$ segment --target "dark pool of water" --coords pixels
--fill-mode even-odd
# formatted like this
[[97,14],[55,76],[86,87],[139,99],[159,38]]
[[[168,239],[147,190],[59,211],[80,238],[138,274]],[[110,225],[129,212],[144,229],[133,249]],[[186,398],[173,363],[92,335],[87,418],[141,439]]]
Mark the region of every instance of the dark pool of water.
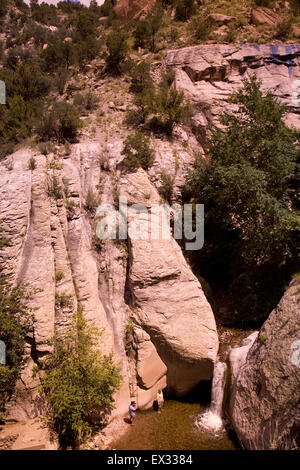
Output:
[[169,399],[165,401],[161,414],[154,411],[137,411],[135,423],[132,427],[129,423],[128,426],[128,431],[111,445],[111,449],[122,450],[199,450],[207,449],[218,450],[233,450],[237,448],[229,432],[218,436],[214,436],[207,431],[197,429],[194,424],[195,416],[204,411],[204,406],[191,400],[187,402]]

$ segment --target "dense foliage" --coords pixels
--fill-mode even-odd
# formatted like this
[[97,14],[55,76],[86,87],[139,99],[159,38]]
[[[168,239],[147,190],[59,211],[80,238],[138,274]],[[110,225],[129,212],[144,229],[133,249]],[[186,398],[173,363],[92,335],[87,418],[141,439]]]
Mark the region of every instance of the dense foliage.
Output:
[[50,407],[49,416],[50,429],[57,434],[61,448],[65,448],[69,446],[73,448],[79,448],[91,434],[93,427],[93,421],[104,422],[106,413],[113,407],[113,394],[119,388],[122,378],[113,360],[112,354],[106,355],[102,354],[99,348],[102,333],[85,319],[80,308],[75,317],[69,332],[58,334],[53,338],[54,352],[46,360],[44,366],[44,374],[41,379],[41,388]]
[[[149,65],[144,60],[133,69],[130,90],[136,92],[133,101],[135,108],[128,111],[126,119],[127,124],[135,126],[145,123],[155,132],[161,132],[171,136],[174,126],[185,121],[189,113],[189,103],[185,100],[183,91],[179,91],[173,86],[174,76],[174,71],[164,73],[159,85],[156,89],[151,77]],[[152,117],[146,122],[149,116]]]
[[233,95],[232,102],[238,106],[238,111],[222,116],[222,123],[227,127],[224,132],[218,131],[213,134],[209,149],[209,160],[199,159],[194,170],[188,177],[188,188],[194,200],[205,204],[205,246],[194,258],[201,272],[213,285],[228,288],[233,297],[233,307],[239,312],[239,318],[254,322],[266,316],[279,299],[290,274],[296,267],[299,226],[299,215],[296,204],[297,159],[299,158],[299,134],[287,127],[284,122],[285,108],[269,93],[263,95],[259,82],[255,76],[245,81],[243,88]]
[[136,131],[135,134],[128,136],[124,143],[124,147],[121,153],[126,156],[122,163],[128,168],[132,170],[141,167],[146,170],[153,164],[154,160],[154,152],[150,145],[150,141],[148,137],[144,136],[140,131]]

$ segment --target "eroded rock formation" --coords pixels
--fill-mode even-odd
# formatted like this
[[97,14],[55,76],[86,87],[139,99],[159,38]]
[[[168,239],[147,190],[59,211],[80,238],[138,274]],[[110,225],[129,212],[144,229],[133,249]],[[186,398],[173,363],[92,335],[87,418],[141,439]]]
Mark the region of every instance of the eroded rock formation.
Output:
[[[56,330],[66,327],[79,303],[83,306],[86,317],[105,329],[104,342],[106,351],[114,350],[116,359],[120,360],[124,383],[116,396],[117,414],[126,413],[130,397],[135,397],[139,407],[150,407],[158,389],[166,387],[171,392],[182,396],[202,380],[211,378],[218,345],[216,327],[212,311],[199,282],[189,268],[177,243],[172,237],[168,240],[137,240],[130,236],[128,242],[119,243],[111,240],[99,244],[95,237],[97,220],[94,212],[87,209],[88,191],[99,196],[97,203],[115,204],[114,198],[120,194],[127,197],[129,204],[140,203],[148,207],[161,201],[158,192],[162,170],[174,177],[173,199],[180,198],[180,190],[184,184],[187,167],[192,165],[195,154],[212,126],[219,126],[219,113],[232,108],[227,99],[230,94],[241,86],[243,78],[254,72],[261,78],[263,90],[269,90],[289,107],[288,122],[299,129],[299,67],[300,45],[209,45],[189,47],[166,53],[166,65],[176,69],[176,87],[182,89],[193,104],[193,125],[198,142],[188,129],[175,128],[173,141],[155,138],[152,143],[155,150],[155,163],[147,173],[142,170],[123,174],[119,168],[126,131],[118,122],[123,113],[109,107],[104,108],[108,123],[96,129],[94,138],[83,138],[80,143],[72,145],[70,153],[44,155],[24,148],[0,163],[0,216],[5,235],[11,239],[11,244],[1,253],[7,272],[12,273],[16,282],[28,283],[33,292],[32,305],[35,309],[36,321],[32,337],[28,339],[25,354],[25,366],[14,397],[7,409],[10,419],[22,420],[34,417],[42,411],[42,404],[37,390],[38,378],[32,379],[33,366],[51,352],[48,340]],[[132,329],[132,357],[125,353],[125,335],[129,323]],[[101,92],[105,100],[105,81],[93,84]],[[29,170],[29,159],[35,157],[36,169]]]
[[[134,396],[140,408],[151,406],[158,389],[167,387],[171,392],[181,396],[202,380],[211,378],[218,345],[216,327],[212,311],[197,280],[186,263],[179,246],[174,240],[129,240],[129,244],[108,240],[103,243],[95,242],[97,218],[87,208],[88,193],[96,195],[101,181],[101,203],[113,203],[113,191],[128,195],[128,204],[146,201],[148,206],[161,202],[158,192],[146,173],[141,170],[123,177],[116,168],[122,157],[121,152],[123,139],[117,135],[110,135],[113,145],[107,146],[109,168],[103,164],[99,141],[84,141],[73,146],[71,154],[58,157],[50,153],[46,156],[30,150],[21,150],[7,158],[0,166],[0,210],[4,235],[10,237],[11,243],[1,254],[7,271],[13,274],[14,280],[28,284],[32,294],[31,304],[36,318],[33,335],[29,338],[26,348],[25,366],[13,397],[7,407],[8,419],[21,420],[32,418],[42,412],[43,404],[38,392],[38,376],[33,379],[32,372],[36,363],[42,364],[44,356],[52,352],[48,342],[55,330],[62,330],[68,325],[79,304],[83,306],[85,316],[101,328],[105,328],[103,352],[108,352],[113,349],[117,360],[121,360],[121,371],[124,378],[122,389],[116,394],[117,414],[127,413],[130,396]],[[131,318],[134,323],[133,345],[135,356],[129,359],[125,352],[125,329]],[[35,158],[35,169],[29,169],[30,158]],[[130,296],[135,299],[133,303],[129,300]]]

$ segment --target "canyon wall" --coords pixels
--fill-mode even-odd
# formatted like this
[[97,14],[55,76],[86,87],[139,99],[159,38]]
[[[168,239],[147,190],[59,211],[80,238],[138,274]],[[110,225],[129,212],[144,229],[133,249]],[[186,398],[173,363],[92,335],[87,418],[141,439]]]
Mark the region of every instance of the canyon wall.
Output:
[[[98,204],[114,204],[118,217],[117,196],[126,196],[129,204],[138,203],[147,207],[162,202],[158,192],[162,170],[174,176],[173,199],[179,201],[187,170],[193,163],[194,157],[206,140],[208,132],[219,123],[219,113],[233,108],[228,101],[229,95],[240,87],[244,78],[255,72],[262,81],[262,90],[269,90],[290,108],[287,117],[288,124],[299,128],[299,65],[300,45],[208,44],[167,51],[165,63],[176,71],[175,86],[183,90],[192,103],[192,129],[176,127],[172,141],[165,138],[152,138],[156,161],[148,171],[122,172],[119,165],[123,158],[121,154],[127,131],[119,125],[123,111],[106,101],[107,89],[111,84],[96,79],[88,85],[99,93],[106,122],[98,125],[93,136],[85,136],[67,152],[62,149],[57,153],[42,154],[36,150],[23,148],[0,163],[0,216],[4,233],[12,242],[0,254],[7,272],[12,273],[15,281],[27,284],[33,292],[31,302],[36,319],[33,334],[28,338],[25,353],[25,366],[13,397],[8,407],[8,419],[25,420],[42,413],[43,405],[37,389],[38,377],[32,378],[33,367],[52,351],[48,343],[55,330],[62,330],[68,325],[80,302],[86,316],[100,328],[105,328],[103,352],[113,350],[124,378],[123,386],[116,396],[116,414],[125,414],[130,398],[134,397],[141,408],[150,407],[158,389],[166,387],[168,392],[180,396],[188,392],[199,382],[211,378],[218,349],[218,340],[213,313],[199,282],[184,259],[181,249],[172,236],[167,240],[135,239],[131,237],[126,241],[107,240],[101,244],[96,236],[97,216],[89,207],[89,196],[95,193]],[[29,170],[29,159],[34,157],[37,168]],[[59,195],[53,186],[55,180],[60,189]],[[130,344],[125,343],[129,330]],[[59,301],[66,296],[72,301]],[[121,78],[118,86],[122,89],[123,83]]]

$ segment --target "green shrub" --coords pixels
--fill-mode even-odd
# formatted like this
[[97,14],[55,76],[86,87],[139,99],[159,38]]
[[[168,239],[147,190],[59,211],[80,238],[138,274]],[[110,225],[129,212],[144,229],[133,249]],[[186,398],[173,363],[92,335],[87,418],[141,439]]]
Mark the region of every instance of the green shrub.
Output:
[[21,96],[16,95],[7,99],[7,105],[0,105],[0,136],[3,143],[6,143],[12,140],[16,143],[27,137],[28,137],[33,121],[33,110],[29,102],[27,104]]
[[57,25],[58,23],[57,10],[55,6],[53,5],[48,5],[48,4],[44,2],[39,5],[39,4],[35,2],[31,2],[31,16],[33,20],[39,23],[43,23],[47,25]]
[[61,185],[57,176],[53,174],[52,176],[48,177],[48,196],[58,200],[63,198],[63,189]]
[[0,161],[10,154],[14,153],[16,147],[14,142],[7,142],[5,143],[0,143]]
[[155,117],[151,119],[150,125],[152,130],[160,132],[164,132],[168,135],[172,134],[175,124],[183,123],[189,113],[189,104],[184,102],[184,93],[172,87],[165,87],[155,94],[153,105],[153,112],[155,113]]
[[158,36],[159,29],[161,28],[164,21],[164,11],[159,2],[157,2],[154,7],[151,13],[147,18],[149,25],[150,36],[149,41],[149,48],[151,52],[155,52],[156,46],[156,39]]
[[54,72],[61,67],[67,68],[68,70],[70,66],[75,64],[77,59],[77,48],[72,42],[68,41],[56,41],[49,43],[47,48],[41,52],[41,57],[43,64],[43,69],[47,72],[53,73]]
[[174,42],[180,37],[180,33],[178,29],[179,28],[177,28],[173,26],[170,31],[170,39]]
[[55,274],[55,281],[57,282],[61,281],[64,277],[64,275],[63,271],[57,271]]
[[266,334],[260,334],[259,338],[262,343],[266,343],[266,342],[268,338]]
[[130,91],[136,93],[142,93],[146,91],[150,92],[149,91],[154,88],[153,82],[152,78],[150,74],[150,65],[147,61],[142,61],[133,67],[131,73],[131,78]]
[[98,198],[97,196],[91,188],[89,188],[87,193],[85,205],[86,210],[91,213],[94,213],[98,205]]
[[89,90],[88,92],[84,94],[78,93],[74,95],[73,102],[74,106],[83,114],[87,112],[87,111],[91,111],[96,110],[99,102],[98,96],[93,93]]
[[103,4],[100,6],[100,10],[101,16],[105,16],[110,17],[108,16],[114,15],[114,9],[113,11],[114,4],[114,0],[105,0]]
[[73,300],[73,296],[70,294],[65,293],[67,292],[64,292],[60,293],[56,293],[55,296],[55,304],[56,308],[60,308],[62,309],[66,308],[71,309],[73,306],[74,301]]
[[154,160],[154,150],[150,146],[150,139],[145,136],[139,131],[127,137],[122,153],[125,157],[123,163],[127,168],[132,170],[141,167],[146,170],[153,164]]
[[52,143],[48,142],[40,142],[38,145],[38,149],[41,154],[45,156],[54,151],[54,145]]
[[48,419],[50,429],[57,434],[61,448],[71,447],[77,449],[85,443],[91,435],[93,427],[92,423],[94,418],[103,423],[107,414],[113,406],[113,395],[120,386],[122,378],[114,363],[112,354],[103,355],[99,347],[102,333],[84,319],[82,312],[80,309],[75,317],[69,333],[54,336],[54,353],[46,359],[44,368],[45,372],[41,379],[41,388],[51,409]]
[[36,64],[22,62],[15,67],[13,71],[5,69],[0,72],[0,79],[6,83],[7,95],[11,97],[16,96],[20,96],[27,102],[44,97],[50,90],[51,83],[47,76],[44,75]]
[[68,71],[64,68],[59,68],[56,73],[54,79],[54,83],[56,88],[60,95],[63,95],[64,93],[65,87],[69,77],[69,75]]
[[2,0],[0,4],[0,18],[2,18],[7,14],[8,8],[8,0]]
[[275,33],[275,38],[279,39],[284,40],[288,39],[292,32],[292,19],[290,18],[285,20],[284,20],[277,25]]
[[194,13],[195,15],[196,9],[195,0],[178,0],[176,4],[175,16],[176,20],[181,21],[187,21]]
[[143,48],[147,47],[151,39],[151,32],[149,22],[145,20],[142,20],[138,21],[135,29],[133,33],[134,37],[134,48],[137,49],[140,47]]
[[169,174],[164,171],[161,174],[161,185],[158,190],[158,191],[162,198],[166,200],[170,205],[173,192],[174,178],[172,178]]
[[145,123],[146,119],[150,112],[152,112],[155,95],[154,91],[152,89],[148,90],[144,90],[143,92],[135,94],[133,102],[137,109],[130,109],[127,111],[125,121],[127,125],[137,126]]
[[262,7],[272,8],[274,3],[274,0],[255,0],[255,4],[258,6],[264,6]]

